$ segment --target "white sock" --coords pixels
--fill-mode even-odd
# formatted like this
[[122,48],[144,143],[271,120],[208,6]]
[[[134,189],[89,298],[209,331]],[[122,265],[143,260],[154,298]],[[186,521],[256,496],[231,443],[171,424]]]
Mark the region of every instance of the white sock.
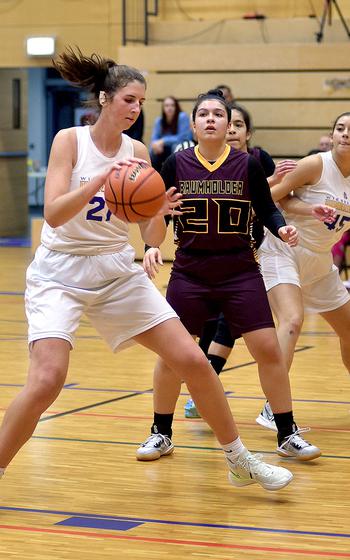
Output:
[[246,448],[243,444],[239,436],[233,442],[222,446],[225,456],[229,466],[232,467],[233,464],[240,454],[246,450]]
[[0,468],[0,479],[5,473],[5,468]]

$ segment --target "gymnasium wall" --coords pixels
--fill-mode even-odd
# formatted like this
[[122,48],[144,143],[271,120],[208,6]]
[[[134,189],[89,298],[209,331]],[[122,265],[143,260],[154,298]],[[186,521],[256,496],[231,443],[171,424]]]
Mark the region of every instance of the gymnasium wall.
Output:
[[[318,22],[313,15],[320,19],[323,9],[323,0],[243,0],[159,0],[159,16],[150,18],[151,28],[151,41],[167,41],[174,44],[184,41],[188,43],[202,41],[214,44],[218,42],[232,43],[269,42],[288,42],[313,41],[313,35],[318,27]],[[84,52],[97,51],[104,55],[116,57],[122,40],[122,0],[51,0],[31,0],[29,1],[5,0],[0,3],[0,35],[2,39],[2,48],[0,52],[0,67],[14,67],[47,66],[51,61],[46,58],[28,58],[25,53],[25,38],[32,35],[52,35],[56,37],[57,51],[61,51],[66,44],[79,45]],[[342,29],[337,11],[333,8],[333,25],[327,29],[327,41],[346,41],[346,35]],[[242,16],[258,12],[266,16],[266,20],[258,21],[243,21]],[[338,4],[345,18],[350,18],[350,3],[346,0],[338,0]],[[144,5],[144,0],[127,0],[127,5],[142,9]]]
[[122,0],[98,0],[98,2],[91,0],[28,0],[19,2],[15,0],[0,1],[0,34],[2,41],[2,47],[0,51],[0,67],[50,66],[50,59],[37,57],[28,59],[25,52],[26,37],[33,36],[51,35],[56,37],[57,52],[62,51],[66,45],[79,45],[84,52],[91,52],[96,51],[106,56],[116,57],[121,40],[121,8]]
[[[284,18],[307,17],[315,12],[320,15],[323,10],[324,0],[224,0],[159,0],[160,13],[159,18],[166,20],[175,20],[190,21],[195,19],[210,20],[214,20],[223,18],[239,18],[246,14],[250,14],[256,12],[272,18]],[[350,17],[350,8],[348,0],[338,0],[338,3],[345,17]],[[337,15],[335,12],[334,16],[336,19]]]
[[164,45],[144,47],[121,47],[119,51],[119,62],[135,65],[147,72],[148,85],[147,100],[145,107],[146,125],[145,141],[149,141],[153,121],[160,113],[161,99],[168,95],[175,95],[180,101],[183,109],[190,112],[197,94],[221,83],[230,85],[238,101],[246,106],[252,115],[255,128],[253,143],[262,146],[276,158],[289,157],[301,157],[317,145],[320,135],[328,131],[337,115],[350,109],[350,41],[342,43],[279,43],[263,44],[251,43],[242,45],[228,44]]
[[0,237],[20,236],[26,234],[28,215],[27,190],[27,160],[26,156],[27,146],[27,105],[26,101],[27,93],[27,79],[26,72],[20,69],[2,69],[0,73],[0,177],[1,193],[0,216]]
[[[119,60],[139,67],[147,73],[148,83],[147,103],[145,107],[146,123],[145,141],[149,142],[153,121],[160,114],[161,99],[171,94],[179,98],[183,109],[190,112],[197,94],[221,83],[230,85],[237,99],[252,113],[255,132],[253,143],[264,146],[274,157],[301,157],[318,144],[319,135],[328,132],[335,117],[342,112],[350,109],[350,45],[347,33],[333,4],[331,26],[327,18],[323,30],[323,41],[318,43],[315,36],[320,30],[320,21],[325,5],[324,0],[285,0],[225,1],[159,0],[159,17],[151,18],[149,44],[147,50],[137,45],[119,48]],[[339,0],[338,5],[349,26],[350,2]],[[242,16],[254,13],[264,14],[266,20],[245,20]]]

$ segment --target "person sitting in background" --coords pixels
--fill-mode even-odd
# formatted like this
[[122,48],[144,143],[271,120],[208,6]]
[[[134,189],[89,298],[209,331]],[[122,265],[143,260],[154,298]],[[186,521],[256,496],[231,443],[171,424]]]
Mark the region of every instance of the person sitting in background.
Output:
[[157,171],[160,171],[162,164],[165,160],[174,150],[176,145],[192,138],[189,116],[181,110],[180,104],[176,98],[172,96],[168,96],[163,100],[162,109],[162,115],[155,120],[151,139],[151,144],[150,148],[152,165]]
[[87,112],[81,115],[80,120],[80,125],[82,126],[89,125],[93,125],[97,121],[98,115],[95,111],[89,111],[91,112]]
[[227,103],[232,104],[235,102],[234,94],[233,94],[231,89],[228,85],[222,84],[223,85],[219,85],[215,88],[221,90],[224,98]]
[[320,137],[318,147],[309,151],[307,155],[312,155],[321,152],[326,152],[330,150],[332,146],[331,145],[331,139],[329,135],[325,134]]

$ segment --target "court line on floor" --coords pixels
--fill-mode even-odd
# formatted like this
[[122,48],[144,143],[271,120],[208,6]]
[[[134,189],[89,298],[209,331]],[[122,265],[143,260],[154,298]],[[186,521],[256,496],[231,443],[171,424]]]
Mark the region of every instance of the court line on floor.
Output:
[[[147,421],[151,422],[153,420],[153,416],[149,414],[145,416],[128,414],[130,415],[98,413],[75,413],[76,416],[89,417],[93,417],[117,420],[126,420]],[[337,427],[330,428],[312,425],[308,427],[312,430],[317,430],[322,432],[339,433],[350,433],[350,428],[335,428]],[[199,418],[198,419],[180,418],[174,418],[173,423],[195,423],[199,425],[203,424],[206,425],[205,421]],[[250,422],[246,421],[235,420],[238,426],[254,427],[258,429],[257,423],[253,421]],[[45,414],[56,414],[59,412],[57,411],[48,412],[47,410]],[[0,407],[0,411],[5,411],[8,409]]]
[[23,531],[37,533],[63,535],[76,537],[95,538],[104,540],[108,539],[117,540],[124,540],[148,543],[154,543],[180,545],[186,545],[195,547],[225,549],[277,553],[323,557],[346,558],[350,558],[350,553],[344,553],[333,551],[328,551],[301,549],[291,548],[258,546],[248,545],[241,545],[218,543],[207,541],[196,541],[177,539],[168,539],[153,537],[146,537],[116,534],[81,531],[73,531],[42,528],[37,528],[22,526],[0,525],[0,529]]
[[[84,443],[120,445],[133,446],[136,448],[140,445],[140,442],[127,442],[111,440],[101,440],[81,438],[71,438],[55,436],[46,436],[34,435],[30,438],[33,439],[55,441],[61,441],[79,443]],[[222,452],[222,448],[218,447],[202,446],[186,445],[182,445],[176,444],[174,448],[183,449],[193,450],[200,451],[209,451]],[[346,460],[350,460],[350,456],[342,456],[330,455],[322,454],[321,458],[337,459]],[[276,452],[274,451],[251,449],[249,450],[253,453],[261,453],[276,456]],[[314,460],[311,464],[315,464]]]
[[224,529],[237,531],[261,532],[266,533],[305,536],[340,538],[350,539],[350,533],[344,533],[304,530],[290,529],[286,529],[271,527],[260,527],[248,525],[242,525],[223,523],[208,523],[188,521],[171,520],[152,518],[145,518],[137,516],[134,517],[121,515],[114,515],[76,512],[60,510],[37,508],[30,508],[10,506],[0,506],[0,511],[10,511],[26,513],[37,513],[45,515],[56,515],[64,517],[81,517],[89,519],[114,520],[166,525],[218,529]]
[[[252,361],[246,362],[242,364],[239,364],[231,367],[223,368],[222,373],[229,371],[230,371],[244,367],[254,365],[256,364],[256,361]],[[294,353],[300,352],[314,348],[314,346],[307,345],[303,345],[303,346],[295,348]]]
[[[102,387],[82,387],[77,384],[79,383],[71,382],[63,386],[63,390],[68,390],[86,392],[117,393],[128,393],[127,398],[140,395],[153,395],[153,388],[142,390],[122,389],[118,389]],[[350,405],[350,401],[344,401],[324,399],[311,399],[293,398],[293,402],[338,405]],[[237,400],[243,400],[264,401],[266,400],[265,396],[249,395],[242,395],[234,394],[234,391],[229,391],[230,390],[224,392],[228,399]],[[0,383],[0,387],[13,387],[20,388],[24,387],[24,383]],[[181,392],[179,396],[184,396],[189,397],[191,393],[187,392]],[[102,404],[108,402],[103,400]],[[120,400],[118,397],[114,400]]]
[[[75,416],[104,418],[114,420],[127,420],[145,421],[153,422],[153,415],[142,416],[140,415],[136,416],[131,414],[130,415],[94,413],[76,413]],[[350,433],[350,428],[327,428],[327,427],[311,425],[309,426],[310,430],[317,430],[322,432],[341,433]],[[189,418],[180,418],[173,418],[173,423],[183,423],[188,424],[189,422],[197,424],[199,426],[203,425],[207,427],[206,422],[200,418],[193,419]],[[235,421],[238,426],[243,426],[259,428],[256,421],[241,421],[236,418]],[[56,414],[59,411],[52,411],[52,414]],[[46,412],[45,414],[50,414],[50,412]],[[0,410],[7,410],[1,408]]]
[[[67,411],[47,416],[40,418],[39,422],[42,422],[60,417],[61,417],[79,412],[107,404],[118,401],[127,399],[135,396],[139,396],[143,392],[136,392],[128,394],[112,399],[110,399],[89,405],[88,405]],[[149,391],[151,390],[146,390]]]

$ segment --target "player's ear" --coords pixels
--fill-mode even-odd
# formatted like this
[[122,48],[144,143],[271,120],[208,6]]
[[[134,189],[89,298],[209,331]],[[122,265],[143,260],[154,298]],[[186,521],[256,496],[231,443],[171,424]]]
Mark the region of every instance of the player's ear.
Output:
[[102,107],[103,107],[104,103],[105,105],[106,100],[107,100],[105,91],[102,91],[102,89],[99,93],[99,102]]

